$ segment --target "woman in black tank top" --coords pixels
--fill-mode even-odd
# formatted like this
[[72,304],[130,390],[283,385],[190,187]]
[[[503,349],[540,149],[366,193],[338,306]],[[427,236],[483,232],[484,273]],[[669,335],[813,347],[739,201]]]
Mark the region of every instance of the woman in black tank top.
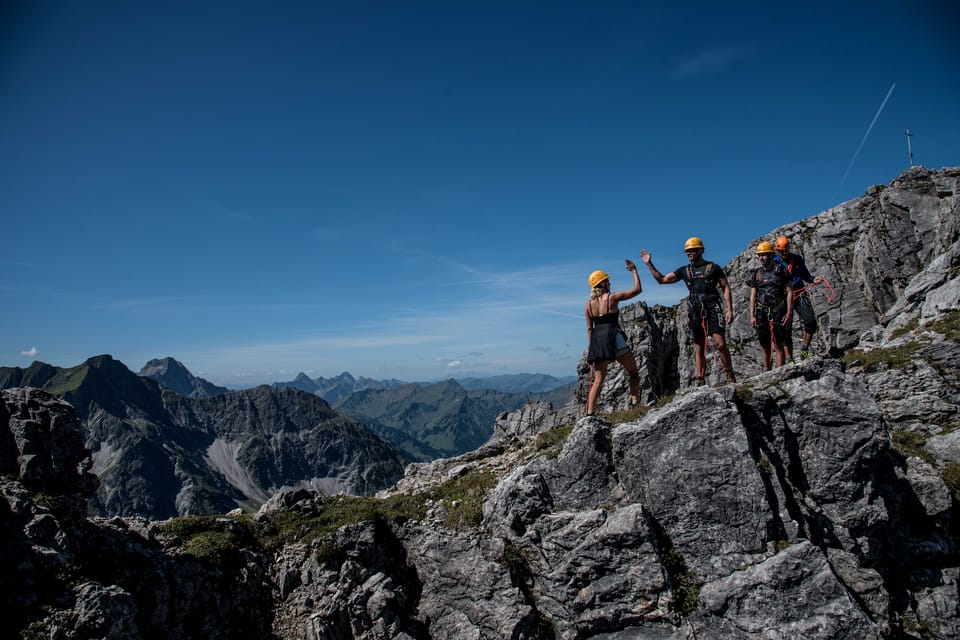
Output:
[[635,264],[626,258],[626,268],[633,274],[634,286],[629,290],[611,292],[608,274],[602,271],[595,271],[590,275],[589,282],[592,290],[591,297],[586,304],[585,313],[589,346],[587,360],[593,371],[593,377],[586,404],[586,415],[593,415],[609,362],[615,360],[621,364],[630,375],[630,406],[639,403],[639,373],[636,361],[618,321],[619,316],[618,303],[632,298],[641,293],[642,289]]

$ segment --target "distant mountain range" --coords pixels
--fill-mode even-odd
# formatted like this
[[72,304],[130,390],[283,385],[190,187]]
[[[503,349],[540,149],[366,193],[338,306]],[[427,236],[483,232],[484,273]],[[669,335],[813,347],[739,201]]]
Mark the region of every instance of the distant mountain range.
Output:
[[[301,372],[294,380],[286,382],[274,382],[273,386],[282,388],[291,387],[319,395],[333,405],[350,394],[358,391],[391,389],[412,384],[423,386],[429,386],[446,380],[427,382],[405,382],[394,379],[378,380],[362,377],[356,378],[346,371],[332,378],[311,378],[306,374]],[[576,382],[577,376],[558,378],[545,374],[520,373],[491,376],[473,376],[452,378],[462,387],[467,390],[490,390],[508,393],[547,393]]]
[[294,380],[287,382],[275,382],[272,386],[280,388],[296,388],[320,396],[329,403],[332,404],[344,398],[354,392],[372,389],[384,389],[401,386],[407,383],[396,380],[376,380],[364,377],[354,378],[348,371],[332,378],[326,378],[320,377],[313,379],[301,372]]
[[[100,355],[68,369],[35,361],[29,368],[0,368],[0,389],[32,385],[70,401],[84,424],[85,445],[93,452],[94,472],[100,477],[100,487],[90,506],[103,515],[142,515],[158,519],[187,514],[224,512],[239,506],[255,508],[282,487],[308,486],[332,493],[370,494],[398,479],[407,460],[426,461],[458,455],[477,448],[491,437],[496,418],[533,400],[563,404],[572,396],[574,385],[544,374],[524,374],[423,383],[357,378],[345,372],[336,377],[312,379],[302,373],[293,381],[233,392],[194,375],[172,356],[151,360],[136,374],[109,355]],[[489,388],[522,389],[518,394]]]
[[426,461],[459,455],[477,448],[492,436],[496,418],[502,413],[513,411],[533,400],[562,404],[572,397],[577,378],[563,380],[544,374],[518,374],[479,378],[453,379],[430,383],[405,383],[395,380],[378,381],[367,378],[356,378],[345,372],[333,378],[310,378],[302,372],[291,382],[274,383],[274,387],[285,388],[292,387],[321,396],[339,412],[356,420],[391,442],[413,460]]
[[[406,460],[395,447],[347,417],[336,414],[322,398],[296,389],[279,389],[267,386],[195,399],[163,388],[151,378],[137,375],[109,355],[100,355],[72,368],[61,368],[35,361],[28,369],[0,368],[0,388],[34,386],[70,401],[82,422],[86,447],[93,453],[93,469],[101,483],[90,507],[105,515],[141,515],[158,519],[187,514],[223,513],[239,506],[253,510],[282,488],[304,486],[328,493],[372,494],[401,478]],[[176,379],[190,381],[192,377],[180,375]],[[160,375],[161,366],[151,370]]]
[[409,456],[418,461],[425,461],[457,455],[478,448],[491,437],[496,416],[517,409],[530,399],[528,394],[507,394],[487,389],[469,391],[453,380],[431,384],[411,384],[385,389],[371,389],[355,392],[334,404],[335,410],[353,418],[396,445]]

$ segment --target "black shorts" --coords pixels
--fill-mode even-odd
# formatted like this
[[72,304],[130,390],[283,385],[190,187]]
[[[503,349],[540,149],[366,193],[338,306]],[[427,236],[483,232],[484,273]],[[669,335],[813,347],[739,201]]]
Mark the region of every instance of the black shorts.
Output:
[[704,329],[706,326],[706,333],[712,334],[725,334],[725,320],[720,302],[700,302],[693,300],[688,300],[688,317],[690,330],[695,340],[700,340],[706,338]]
[[787,345],[788,329],[783,323],[787,305],[783,304],[775,308],[765,307],[758,304],[755,310],[756,328],[756,332],[759,343],[764,347],[769,347],[771,343],[771,335],[778,345]]

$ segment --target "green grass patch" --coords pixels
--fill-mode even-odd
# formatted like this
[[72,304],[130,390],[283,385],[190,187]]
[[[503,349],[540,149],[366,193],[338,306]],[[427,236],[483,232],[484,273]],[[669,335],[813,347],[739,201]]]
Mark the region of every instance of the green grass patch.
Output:
[[919,317],[913,317],[904,326],[897,329],[892,332],[890,338],[895,339],[913,331],[917,329],[919,325]]
[[960,342],[960,311],[950,311],[941,318],[925,326],[927,328],[943,335],[949,340],[955,342]]
[[343,549],[337,544],[331,540],[326,540],[319,545],[314,554],[314,558],[319,564],[323,564],[329,562],[339,561],[343,555]]
[[927,622],[919,619],[915,611],[908,611],[903,614],[902,620],[903,630],[911,634],[915,637],[918,636],[923,640],[936,640],[942,637],[932,630]]
[[507,542],[499,559],[500,563],[506,566],[507,568],[516,573],[523,573],[529,570],[529,557],[526,549],[513,543]]
[[217,564],[229,563],[242,547],[272,551],[288,544],[312,540],[321,540],[315,554],[318,561],[325,562],[340,557],[343,551],[333,542],[337,530],[344,526],[377,520],[390,521],[410,519],[419,520],[425,518],[427,500],[440,501],[447,510],[446,526],[458,529],[479,525],[483,520],[482,506],[488,492],[497,483],[493,473],[472,470],[422,494],[400,494],[383,499],[371,497],[337,496],[324,499],[321,510],[313,515],[294,510],[276,511],[258,522],[246,515],[235,517],[209,516],[186,516],[168,521],[160,526],[159,537],[166,546],[178,548],[184,553]]
[[257,526],[250,517],[229,518],[218,516],[201,516],[191,515],[168,521],[160,526],[160,536],[166,544],[181,548],[183,553],[214,564],[224,564],[235,560],[241,548],[263,546],[259,543]]
[[447,510],[446,525],[451,528],[460,530],[481,525],[483,517],[482,506],[487,494],[497,483],[497,479],[491,472],[485,471],[472,470],[454,479],[449,480],[430,492],[430,497],[443,503]]
[[672,601],[671,608],[681,617],[686,617],[696,609],[701,585],[697,583],[692,572],[688,568],[681,553],[671,546],[661,550],[660,557],[665,569],[670,577],[672,589]]
[[960,463],[953,462],[947,464],[942,471],[942,478],[947,487],[952,493],[956,500],[960,501]]
[[535,450],[541,452],[548,458],[554,458],[559,454],[573,429],[574,424],[557,427],[548,431],[539,433],[534,440],[534,446]]
[[761,453],[760,457],[758,461],[758,466],[762,472],[768,476],[773,476],[773,468],[768,458],[765,454]]
[[610,413],[604,417],[613,424],[620,424],[637,421],[644,417],[649,411],[663,407],[672,402],[675,396],[671,394],[663,397],[651,406],[644,405]]
[[843,360],[847,365],[860,364],[868,372],[888,368],[898,369],[903,368],[911,364],[920,346],[916,341],[901,346],[886,348],[879,348],[868,350],[854,349],[844,353]]
[[63,495],[54,495],[39,491],[32,494],[33,502],[38,506],[55,513],[60,513],[65,508],[66,502]]
[[933,457],[926,450],[924,446],[928,437],[924,434],[910,431],[897,430],[890,433],[893,444],[895,450],[905,457],[915,456],[920,458],[931,464],[935,464]]
[[61,396],[69,392],[76,391],[80,386],[87,376],[89,372],[89,366],[80,366],[57,374],[48,384],[45,390],[52,395]]
[[[338,496],[327,498],[323,501],[323,509],[317,514],[306,515],[294,510],[278,511],[270,514],[258,527],[258,539],[265,549],[272,550],[291,543],[317,539],[330,540],[340,527],[378,519],[390,521],[400,519],[420,519],[426,515],[426,498],[421,495],[400,494],[384,499],[359,496]],[[325,549],[321,546],[318,555],[322,561],[337,554],[339,550]]]

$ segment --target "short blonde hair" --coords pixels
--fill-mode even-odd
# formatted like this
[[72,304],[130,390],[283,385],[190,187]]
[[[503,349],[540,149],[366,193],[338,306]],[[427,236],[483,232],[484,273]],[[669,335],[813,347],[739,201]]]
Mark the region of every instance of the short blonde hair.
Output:
[[609,293],[610,289],[610,284],[609,280],[605,279],[603,281],[597,284],[597,286],[593,287],[591,293],[591,299],[596,299],[606,293]]

